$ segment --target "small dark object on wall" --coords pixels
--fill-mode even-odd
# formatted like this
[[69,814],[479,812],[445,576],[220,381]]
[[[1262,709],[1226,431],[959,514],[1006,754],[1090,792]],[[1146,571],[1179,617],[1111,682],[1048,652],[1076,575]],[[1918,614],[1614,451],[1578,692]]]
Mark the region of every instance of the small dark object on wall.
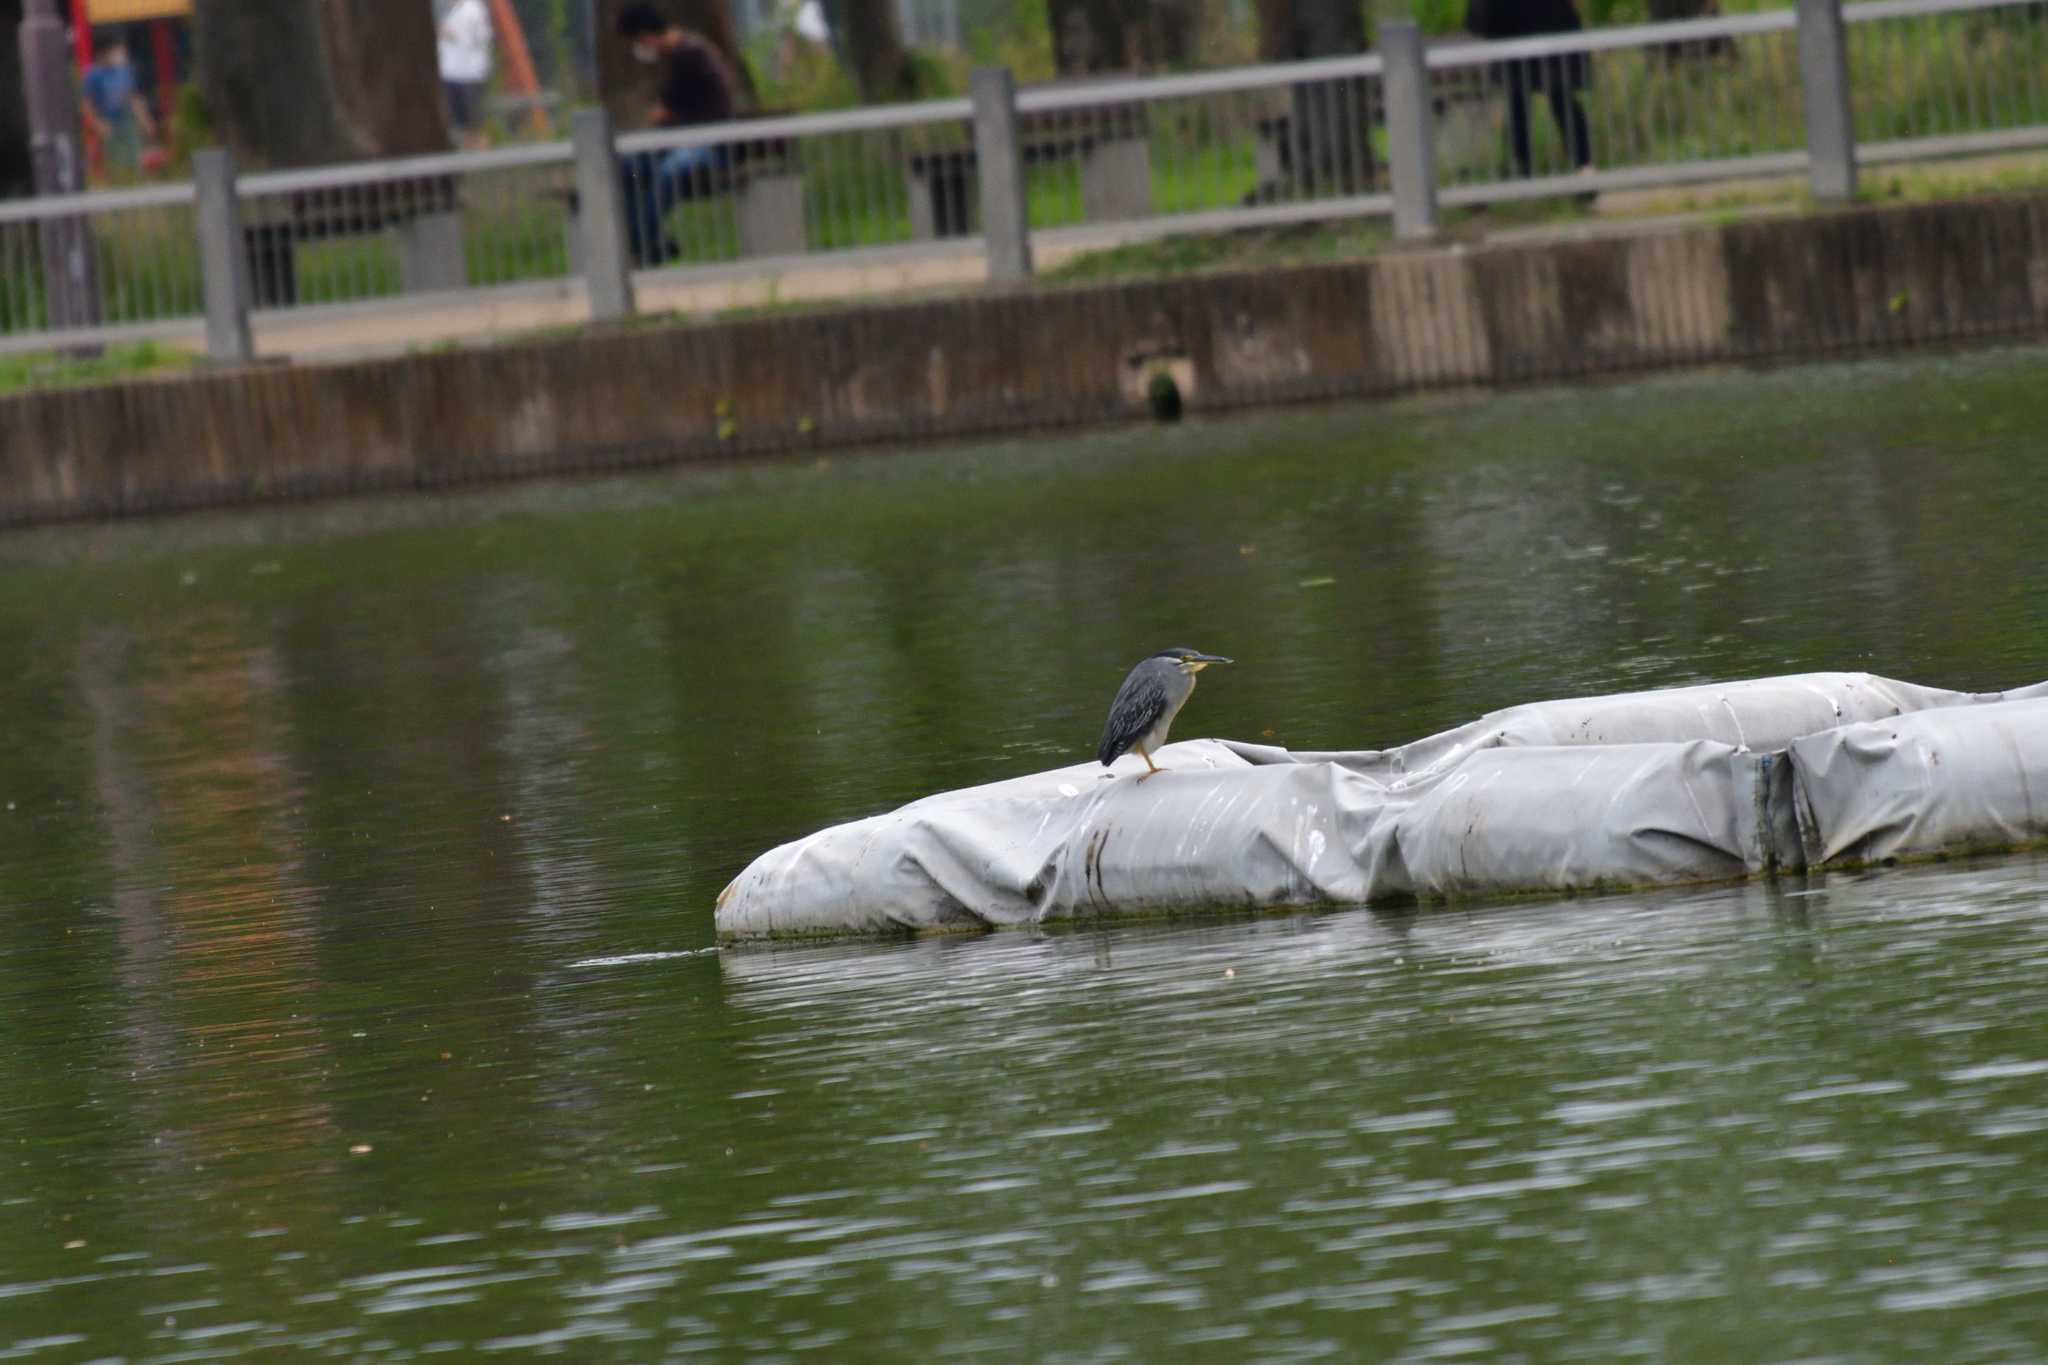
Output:
[[1149,406],[1154,417],[1163,422],[1179,421],[1183,411],[1183,399],[1178,385],[1169,373],[1160,372],[1154,374],[1148,384],[1147,393]]

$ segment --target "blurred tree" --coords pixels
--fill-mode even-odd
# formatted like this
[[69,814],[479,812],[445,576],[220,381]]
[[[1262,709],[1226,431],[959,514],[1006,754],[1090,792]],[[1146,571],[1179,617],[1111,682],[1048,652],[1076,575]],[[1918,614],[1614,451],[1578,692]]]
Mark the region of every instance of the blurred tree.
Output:
[[[1292,86],[1289,113],[1284,125],[1267,131],[1279,143],[1282,164],[1294,192],[1314,194],[1357,193],[1370,189],[1376,174],[1367,121],[1370,117],[1366,81],[1351,81],[1322,81]],[[1262,61],[1292,61],[1363,53],[1368,48],[1364,7],[1355,0],[1256,0]],[[1253,196],[1270,198],[1280,187],[1261,185]]]
[[[641,127],[655,98],[661,67],[638,64],[616,32],[617,19],[630,0],[598,0],[594,7],[596,66],[600,98],[621,129]],[[726,56],[743,84],[739,102],[743,110],[752,107],[758,98],[750,69],[740,50],[736,30],[725,0],[651,0],[663,15],[706,38]]]
[[1285,61],[1360,53],[1367,47],[1364,7],[1353,0],[1257,0],[1256,8],[1260,37],[1260,57],[1266,61]]
[[24,83],[20,59],[19,33],[24,11],[23,0],[0,0],[0,199],[32,194],[33,189]]
[[894,0],[834,0],[829,7],[829,21],[842,59],[853,73],[863,103],[888,103],[916,98],[916,76],[901,33]]
[[585,82],[577,61],[569,0],[548,0],[543,26],[539,29],[546,51],[545,64],[548,75],[558,93],[569,97]]
[[[1734,57],[1736,49],[1732,39],[1723,37],[1662,45],[1657,51],[1667,64],[1684,60],[1702,60]],[[1650,21],[1659,22],[1698,19],[1719,16],[1720,0],[1647,0],[1647,16]]]
[[195,0],[193,32],[199,82],[213,129],[243,165],[279,167],[445,151],[451,144],[442,103],[431,8],[414,0],[265,0]]
[[1049,0],[1048,15],[1059,74],[1063,76],[1112,71],[1141,71],[1190,65],[1201,25],[1200,0]]

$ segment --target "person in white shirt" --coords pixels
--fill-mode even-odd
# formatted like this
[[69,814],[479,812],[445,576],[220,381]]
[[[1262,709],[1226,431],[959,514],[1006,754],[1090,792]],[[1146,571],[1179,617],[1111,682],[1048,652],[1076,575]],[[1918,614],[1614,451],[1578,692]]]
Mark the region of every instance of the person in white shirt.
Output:
[[487,144],[483,126],[484,100],[491,69],[493,31],[485,0],[454,0],[442,21],[438,36],[439,68],[451,120],[465,148],[475,150]]

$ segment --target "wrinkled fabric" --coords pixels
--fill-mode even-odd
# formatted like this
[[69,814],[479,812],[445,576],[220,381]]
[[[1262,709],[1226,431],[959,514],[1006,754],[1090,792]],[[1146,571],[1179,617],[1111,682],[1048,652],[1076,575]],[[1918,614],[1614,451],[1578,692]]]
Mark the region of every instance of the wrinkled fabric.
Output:
[[1948,852],[2009,848],[2048,838],[2048,698],[1917,713],[1884,722],[1855,725],[1801,738],[1790,745],[1800,836],[1806,860],[1813,865],[1880,861]]
[[1715,741],[1692,742],[1483,749],[1424,790],[1387,825],[1393,847],[1386,860],[1406,870],[1378,890],[1437,897],[1695,882],[1739,877],[1763,869],[1769,858],[1754,792],[1761,775],[1759,757]]
[[1969,693],[1930,688],[1862,673],[1823,672],[1522,704],[1488,714],[1467,724],[1393,749],[1320,753],[1232,743],[1232,748],[1253,762],[1337,762],[1393,784],[1427,778],[1483,748],[1557,745],[1624,744],[1708,739],[1739,748],[1764,751],[1781,750],[1797,737],[1840,726],[1924,710],[2048,695],[2048,683],[2005,692]]
[[1013,925],[1173,910],[1583,890],[1721,880],[1846,859],[1884,858],[2039,838],[2034,792],[2048,792],[2048,683],[2008,693],[1955,693],[1855,673],[1823,673],[1521,705],[1392,750],[1313,753],[1207,739],[1167,745],[1156,757],[1167,771],[1140,783],[1143,762],[1129,755],[1108,772],[1093,762],[925,798],[892,812],[824,830],[763,854],[719,896],[716,927],[728,938]]

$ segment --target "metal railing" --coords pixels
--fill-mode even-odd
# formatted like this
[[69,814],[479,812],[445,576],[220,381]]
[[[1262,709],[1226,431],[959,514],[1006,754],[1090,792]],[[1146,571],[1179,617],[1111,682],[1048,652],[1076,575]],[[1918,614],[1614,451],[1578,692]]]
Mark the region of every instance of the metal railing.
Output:
[[2048,4],[1994,4],[1976,0],[1873,0],[1848,8],[1850,97],[1860,158],[1875,163],[2042,146],[2041,127],[2048,122]]
[[1796,9],[1503,42],[1423,42],[1410,25],[1383,24],[1379,51],[1352,57],[1164,77],[1071,82],[1014,91],[1005,72],[977,72],[973,97],[614,136],[600,114],[579,114],[575,139],[491,151],[240,176],[215,157],[195,182],[0,204],[0,353],[204,333],[215,356],[233,360],[273,327],[320,322],[403,338],[422,311],[588,303],[598,317],[632,311],[641,296],[704,281],[986,258],[992,279],[1028,273],[1035,255],[1151,236],[1346,217],[1387,218],[1397,236],[1433,232],[1440,207],[1806,171],[1822,199],[1852,194],[1857,164],[2048,145],[2048,0],[1799,0]]
[[0,345],[23,339],[36,346],[69,339],[98,342],[140,340],[188,332],[203,307],[193,187],[190,183],[0,202]]
[[248,266],[251,305],[259,309],[337,304],[401,293],[416,294],[562,278],[570,272],[571,245],[565,230],[572,169],[563,143],[242,176],[235,186]]

